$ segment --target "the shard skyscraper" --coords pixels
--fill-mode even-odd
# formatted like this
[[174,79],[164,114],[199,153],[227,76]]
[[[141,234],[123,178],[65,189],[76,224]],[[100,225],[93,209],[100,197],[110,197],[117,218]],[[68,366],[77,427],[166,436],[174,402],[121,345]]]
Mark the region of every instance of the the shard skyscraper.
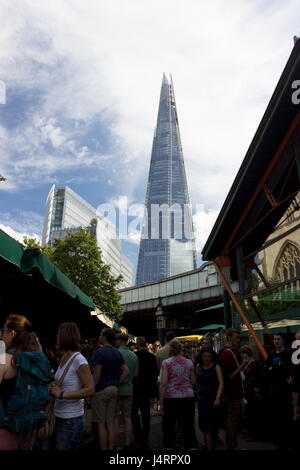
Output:
[[196,257],[193,225],[182,150],[177,113],[172,78],[170,84],[164,73],[161,90],[158,115],[156,128],[154,134],[145,205],[145,210],[139,254],[136,280],[136,284],[140,284],[158,280],[196,268]]

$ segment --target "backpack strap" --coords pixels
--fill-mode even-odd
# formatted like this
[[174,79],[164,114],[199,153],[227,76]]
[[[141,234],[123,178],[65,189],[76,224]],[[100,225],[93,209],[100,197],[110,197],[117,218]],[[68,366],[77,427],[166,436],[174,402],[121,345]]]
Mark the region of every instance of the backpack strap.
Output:
[[230,351],[234,358],[236,362],[238,367],[240,367],[240,365],[235,354],[230,348],[227,348],[224,350],[229,351]]
[[60,388],[72,364],[75,359],[75,358],[81,353],[77,352],[70,358],[68,363],[67,364],[63,373],[57,384]]
[[[241,370],[240,375],[242,388],[243,396],[244,394],[244,383],[243,383],[245,379],[244,371],[243,373]],[[238,369],[240,366],[240,365],[235,354],[230,348],[226,348],[226,351],[230,351],[234,358],[236,362]]]
[[12,349],[7,349],[6,352],[8,354],[15,355],[16,354],[16,350]]

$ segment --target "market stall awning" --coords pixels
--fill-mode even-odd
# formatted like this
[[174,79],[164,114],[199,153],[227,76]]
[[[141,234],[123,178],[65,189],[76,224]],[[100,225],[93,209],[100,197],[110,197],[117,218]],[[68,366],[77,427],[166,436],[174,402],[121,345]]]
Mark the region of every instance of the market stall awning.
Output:
[[[251,323],[255,331],[260,331],[265,334],[269,333],[273,333],[274,334],[280,332],[289,327],[290,331],[293,332],[300,330],[300,315],[299,318],[287,318],[275,321],[268,321],[264,327],[260,322]],[[240,327],[242,332],[248,331],[246,325],[244,325]]]
[[136,337],[132,335],[128,332],[127,328],[119,324],[109,317],[106,313],[101,311],[99,308],[95,307],[95,310],[91,312],[91,315],[97,317],[99,321],[100,321],[108,327],[113,329],[121,333],[127,334],[129,337],[131,339]]
[[199,332],[197,331],[202,332],[216,330],[221,329],[225,329],[225,325],[221,324],[213,324],[205,326],[204,326],[200,328],[196,329],[193,330],[194,333]]
[[300,40],[298,39],[294,46],[284,69],[241,165],[234,181],[202,251],[203,260],[210,261],[222,256],[228,256],[235,257],[236,246],[243,247],[243,258],[260,249],[263,244],[272,232],[300,189],[299,174],[300,105],[292,101],[293,84],[299,80],[300,74]]
[[93,300],[89,297],[80,289],[51,262],[49,258],[38,249],[33,248],[31,249],[25,249],[22,256],[20,270],[26,274],[31,273],[35,270],[38,270],[40,274],[46,282],[59,289],[60,289],[73,298],[77,298],[81,303],[91,309],[94,309],[94,305]]
[[189,336],[184,336],[176,337],[175,339],[179,340],[180,341],[200,341],[203,337],[203,335],[187,335]]
[[208,307],[198,310],[194,313],[196,313],[212,310],[218,309],[220,308],[224,308],[224,303],[221,303]]
[[37,249],[28,249],[0,229],[0,277],[1,281],[0,300],[0,323],[11,313],[18,313],[26,316],[32,321],[34,328],[39,330],[41,335],[55,337],[58,324],[64,321],[73,321],[77,323],[83,336],[90,336],[95,330],[96,324],[89,311],[94,310],[93,301],[72,282],[51,262],[47,256]]
[[286,286],[284,289],[277,290],[277,291],[269,295],[265,296],[261,296],[260,300],[262,301],[273,302],[300,302],[300,290]]
[[0,256],[7,261],[15,265],[20,269],[22,258],[24,251],[24,247],[10,236],[0,229]]

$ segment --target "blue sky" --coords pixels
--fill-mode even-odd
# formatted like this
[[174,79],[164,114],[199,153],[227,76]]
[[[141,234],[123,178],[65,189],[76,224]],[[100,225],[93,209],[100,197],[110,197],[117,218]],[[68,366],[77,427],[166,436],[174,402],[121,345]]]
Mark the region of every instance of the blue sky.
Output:
[[[7,177],[7,181],[0,184],[0,227],[20,240],[24,234],[41,236],[45,201],[51,184],[68,185],[93,206],[108,202],[117,203],[119,196],[127,196],[130,203],[144,203],[153,134],[163,72],[172,72],[191,203],[199,208],[193,218],[197,231],[197,248],[199,253],[210,231],[258,125],[293,46],[292,36],[299,33],[299,5],[297,0],[277,1],[216,0],[212,3],[196,0],[109,0],[54,0],[47,2],[32,0],[2,0],[0,6],[1,27],[0,76],[6,87],[6,104],[0,104],[0,173]],[[133,237],[122,246],[132,262],[136,265],[138,249],[138,237]]]

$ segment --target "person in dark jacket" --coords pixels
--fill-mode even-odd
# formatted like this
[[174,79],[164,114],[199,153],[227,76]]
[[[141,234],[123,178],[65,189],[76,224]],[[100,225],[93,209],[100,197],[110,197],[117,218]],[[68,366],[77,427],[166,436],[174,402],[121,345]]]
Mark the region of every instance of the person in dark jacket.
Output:
[[[146,344],[146,339],[143,337],[137,337],[137,350],[136,354],[139,362],[138,373],[137,377],[134,378],[133,383],[132,421],[135,444],[143,447],[147,447],[148,443],[150,428],[150,408],[151,398],[156,396],[158,376],[159,372],[155,355],[147,351]],[[139,410],[141,413],[141,419],[140,421]]]
[[292,379],[292,370],[291,353],[285,347],[281,334],[275,334],[273,341],[275,349],[269,356],[266,362],[267,382],[267,398],[269,406],[271,431],[273,432],[273,440],[280,450],[285,450],[290,447],[293,416],[292,387],[291,385]]

